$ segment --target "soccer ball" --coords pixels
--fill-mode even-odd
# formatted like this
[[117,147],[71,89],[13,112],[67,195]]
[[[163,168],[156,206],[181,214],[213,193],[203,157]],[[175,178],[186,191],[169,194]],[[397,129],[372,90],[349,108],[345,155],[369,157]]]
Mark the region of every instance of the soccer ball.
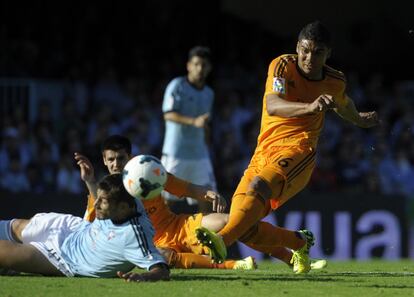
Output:
[[167,180],[167,173],[165,169],[158,158],[150,155],[138,155],[128,161],[123,170],[122,176],[124,186],[129,194],[138,199],[145,200],[153,199],[161,193]]

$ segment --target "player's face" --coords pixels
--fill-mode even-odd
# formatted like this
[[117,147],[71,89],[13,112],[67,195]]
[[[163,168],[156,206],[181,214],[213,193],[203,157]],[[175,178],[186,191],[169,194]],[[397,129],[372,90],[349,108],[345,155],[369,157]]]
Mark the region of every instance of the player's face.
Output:
[[298,65],[300,69],[305,76],[310,79],[322,79],[322,69],[330,55],[331,51],[327,46],[319,44],[311,40],[303,39],[298,41],[296,50],[298,55]]
[[206,59],[197,56],[193,56],[187,63],[188,79],[189,77],[190,82],[195,83],[203,83],[206,79],[208,75],[211,71],[211,63]]
[[110,219],[118,221],[118,220],[122,220],[125,216],[125,208],[122,207],[122,202],[120,203],[115,202],[107,197],[107,193],[106,192],[99,189],[98,188],[97,194],[98,198],[95,200],[95,204],[96,218],[99,219]]
[[103,159],[104,163],[108,170],[110,174],[119,173],[121,173],[124,167],[129,160],[130,159],[130,155],[123,149],[117,151],[109,150],[105,150],[103,153]]
[[99,219],[107,219],[111,218],[111,217],[116,210],[116,208],[112,202],[108,199],[107,198],[106,193],[103,191],[98,189],[97,194],[98,198],[95,201],[96,218]]

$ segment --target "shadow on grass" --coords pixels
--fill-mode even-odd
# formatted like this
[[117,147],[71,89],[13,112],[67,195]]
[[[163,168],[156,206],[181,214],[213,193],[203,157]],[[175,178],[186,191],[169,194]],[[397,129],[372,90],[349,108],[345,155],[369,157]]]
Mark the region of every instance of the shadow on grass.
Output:
[[266,276],[260,275],[246,274],[242,276],[238,275],[201,275],[189,274],[173,274],[171,278],[172,281],[223,281],[227,282],[236,281],[272,281],[301,282],[305,281],[318,282],[343,282],[343,279],[328,277],[321,277],[313,275],[301,276],[276,276]]
[[386,285],[372,284],[374,285],[369,285],[359,286],[357,287],[366,288],[375,288],[392,289],[414,289],[414,285]]
[[226,274],[222,272],[214,273],[208,272],[208,274],[198,273],[194,273],[188,274],[184,272],[174,273],[172,275],[172,280],[177,281],[212,281],[210,280],[218,281],[258,281],[256,280],[265,281],[272,281],[301,282],[305,281],[314,282],[341,282],[345,283],[350,282],[354,282],[356,277],[361,279],[357,282],[365,282],[367,278],[399,278],[403,277],[406,278],[411,276],[414,277],[414,273],[408,272],[349,272],[327,273],[326,272],[305,274],[303,275],[276,274],[260,273],[259,271],[245,272],[242,274]]
[[326,273],[323,275],[330,277],[411,277],[409,276],[414,277],[414,273],[410,272],[340,272],[336,273]]

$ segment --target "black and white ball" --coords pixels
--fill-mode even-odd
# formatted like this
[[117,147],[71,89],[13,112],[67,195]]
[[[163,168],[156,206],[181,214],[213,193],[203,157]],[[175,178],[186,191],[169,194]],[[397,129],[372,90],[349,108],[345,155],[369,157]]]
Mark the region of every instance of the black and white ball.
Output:
[[138,155],[128,161],[123,170],[123,184],[129,194],[138,199],[147,200],[157,197],[163,191],[167,178],[167,173],[160,160],[154,156],[148,155]]

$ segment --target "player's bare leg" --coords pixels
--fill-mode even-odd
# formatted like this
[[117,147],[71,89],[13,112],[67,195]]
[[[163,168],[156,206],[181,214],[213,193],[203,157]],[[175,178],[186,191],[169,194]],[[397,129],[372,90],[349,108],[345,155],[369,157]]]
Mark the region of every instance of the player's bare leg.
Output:
[[29,224],[30,220],[24,219],[15,219],[12,224],[12,229],[11,227],[12,235],[17,242],[22,243],[22,232],[25,227]]
[[205,216],[204,214],[201,222],[201,226],[210,230],[210,231],[217,232],[219,231],[227,224],[229,215],[228,214],[218,213],[211,213],[206,215]]
[[54,276],[63,276],[62,272],[61,272],[49,262],[41,252],[37,250],[34,246],[27,244],[14,243],[9,241],[0,240],[0,267],[13,270],[22,272],[31,273]]

